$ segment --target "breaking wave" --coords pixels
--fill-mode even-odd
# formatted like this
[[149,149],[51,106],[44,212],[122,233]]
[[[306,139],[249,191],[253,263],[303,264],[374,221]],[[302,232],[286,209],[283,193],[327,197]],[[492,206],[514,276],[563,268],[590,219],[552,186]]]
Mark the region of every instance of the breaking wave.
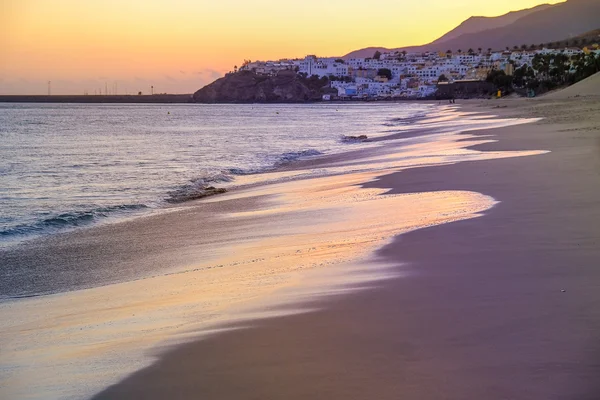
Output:
[[276,162],[275,161],[274,167],[285,165],[303,158],[316,156],[325,154],[315,149],[307,149],[309,150],[304,150],[296,152],[289,152],[281,154]]
[[127,204],[114,206],[100,207],[89,210],[63,213],[39,220],[30,224],[23,224],[0,231],[0,237],[6,237],[45,233],[72,228],[86,226],[91,224],[102,218],[108,217],[113,215],[129,213],[133,211],[140,210],[148,208],[148,206],[141,204]]
[[214,185],[231,183],[235,180],[235,176],[239,176],[264,173],[289,164],[295,161],[306,158],[325,154],[317,150],[309,149],[295,152],[287,152],[268,159],[269,166],[260,168],[249,168],[245,169],[239,168],[230,168],[224,171],[214,172],[208,172],[201,176],[192,180],[188,183],[167,193],[165,200],[167,203],[176,204],[199,199],[218,194],[226,193],[227,189],[220,187]]
[[419,122],[428,116],[428,113],[420,113],[407,117],[393,118],[382,124],[383,126],[392,127],[397,126],[410,125]]

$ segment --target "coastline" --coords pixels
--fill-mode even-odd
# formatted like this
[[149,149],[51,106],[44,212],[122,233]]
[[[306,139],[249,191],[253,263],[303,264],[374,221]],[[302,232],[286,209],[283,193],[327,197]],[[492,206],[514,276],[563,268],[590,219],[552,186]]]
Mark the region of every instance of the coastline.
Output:
[[[126,236],[128,233],[139,232],[140,237],[152,239],[143,244],[148,247],[146,249],[139,249],[140,253],[146,252],[149,259],[158,263],[172,263],[179,258],[179,262],[189,256],[189,260],[197,259],[199,253],[210,263],[213,260],[222,259],[223,255],[202,252],[202,247],[193,247],[198,238],[190,237],[189,232],[203,232],[203,227],[219,226],[218,232],[213,229],[203,234],[206,238],[205,244],[213,247],[221,247],[217,243],[225,243],[233,241],[244,245],[244,236],[227,237],[227,232],[242,232],[263,229],[262,235],[268,246],[278,243],[274,240],[284,233],[284,238],[290,239],[289,234],[296,235],[291,243],[300,242],[305,247],[307,238],[314,237],[329,238],[329,243],[338,243],[339,251],[331,253],[330,246],[323,247],[323,250],[309,255],[311,247],[305,248],[308,252],[298,256],[299,258],[280,259],[266,270],[270,273],[264,274],[264,265],[254,270],[268,279],[260,279],[258,288],[253,282],[257,280],[252,276],[252,269],[250,275],[235,278],[235,274],[228,273],[230,282],[238,280],[244,286],[255,293],[250,292],[251,298],[259,298],[262,293],[268,294],[271,299],[276,292],[284,292],[291,288],[297,287],[297,279],[306,279],[306,273],[298,274],[300,271],[289,271],[282,274],[279,273],[268,276],[277,270],[275,264],[290,263],[291,266],[298,261],[308,257],[309,260],[324,260],[321,262],[330,263],[332,260],[334,265],[323,270],[335,271],[335,265],[347,265],[351,260],[361,259],[351,253],[357,249],[364,249],[364,254],[369,254],[374,243],[379,248],[382,238],[378,238],[372,244],[370,237],[372,231],[372,235],[380,236],[382,232],[386,232],[383,238],[391,238],[398,234],[413,230],[413,228],[424,228],[423,222],[411,222],[401,220],[388,221],[388,216],[399,208],[409,210],[417,204],[425,204],[429,201],[431,205],[422,211],[425,214],[416,213],[416,216],[426,221],[435,221],[435,218],[441,218],[438,223],[443,223],[439,226],[453,226],[461,222],[453,222],[449,224],[446,222],[464,220],[465,222],[485,220],[490,211],[484,211],[493,205],[491,204],[477,206],[491,200],[491,198],[472,197],[473,194],[482,193],[486,195],[485,191],[474,191],[471,189],[459,189],[448,186],[446,188],[430,188],[427,190],[405,190],[418,195],[413,200],[409,197],[402,201],[407,201],[403,206],[403,203],[396,203],[397,199],[388,196],[396,196],[390,188],[404,187],[406,181],[415,171],[426,171],[432,168],[439,168],[440,176],[445,176],[447,167],[451,169],[461,165],[477,165],[478,162],[485,166],[489,165],[485,163],[497,163],[503,160],[493,160],[493,158],[511,157],[516,155],[543,154],[537,151],[545,147],[539,147],[540,144],[526,148],[534,151],[530,153],[519,153],[522,150],[520,143],[505,150],[518,151],[515,154],[505,153],[503,154],[496,151],[489,151],[485,161],[464,161],[457,164],[453,160],[457,158],[467,160],[471,157],[472,160],[481,159],[481,154],[468,150],[469,145],[478,143],[483,147],[490,146],[488,150],[497,150],[494,144],[490,144],[486,134],[466,132],[457,140],[456,137],[445,138],[443,135],[431,138],[430,142],[420,143],[416,142],[402,143],[401,147],[386,149],[386,151],[366,152],[370,156],[363,160],[363,166],[353,158],[342,160],[345,157],[337,155],[329,160],[329,164],[325,161],[324,164],[315,163],[320,168],[327,165],[333,175],[328,178],[312,178],[307,180],[268,185],[263,188],[250,188],[245,196],[244,191],[218,196],[198,204],[203,204],[203,209],[187,208],[181,212],[162,217],[162,222],[155,219],[145,226],[143,220],[137,221],[137,225],[133,221],[131,226],[121,229],[119,234],[119,228],[107,227],[105,231],[106,236],[114,236],[113,242],[105,243],[106,249],[98,249],[97,255],[106,258],[106,262],[110,263],[110,256],[119,257],[118,245],[121,242],[126,243]],[[229,314],[229,322],[236,322],[231,328],[235,330],[210,337],[205,341],[212,343],[225,340],[232,336],[253,334],[253,332],[275,324],[300,318],[316,318],[324,312],[329,312],[336,304],[344,304],[352,299],[368,296],[370,297],[380,292],[379,287],[387,287],[391,282],[410,281],[415,272],[411,266],[390,269],[388,265],[404,264],[404,260],[391,257],[381,261],[373,271],[373,263],[369,260],[356,268],[359,276],[356,280],[347,270],[339,270],[325,280],[330,282],[321,283],[322,294],[329,294],[331,296],[321,297],[314,293],[304,296],[304,300],[309,302],[304,308],[297,298],[292,302],[292,310],[280,310],[276,304],[268,301],[258,308],[260,311],[253,317],[251,315],[243,318],[259,318],[250,322],[251,320],[236,321]],[[160,394],[160,389],[154,393],[152,385],[141,384],[136,379],[156,372],[156,369],[163,371],[162,363],[170,361],[171,353],[168,351],[162,355],[152,355],[160,360],[147,369],[142,369],[118,385],[109,389],[99,396],[118,397],[119,394],[124,395],[124,397],[142,395],[151,398],[151,394],[144,391],[153,392],[156,398],[164,397],[166,393]],[[118,309],[126,313],[132,310],[143,311],[149,307],[143,297],[129,297],[140,305],[133,307],[127,304],[127,295],[124,293],[131,292],[132,294],[149,288],[148,284],[157,292],[155,294],[161,293],[159,287],[169,287],[176,291],[185,286],[180,285],[191,277],[185,274],[191,271],[183,271],[184,274],[174,274],[176,285],[165,285],[165,280],[157,280],[153,285],[152,280],[142,280],[141,283],[134,282],[122,287],[120,291],[107,292],[113,295],[121,293],[125,299]],[[180,378],[171,382],[162,381],[167,391],[173,384],[182,387],[181,398],[186,398],[185,396],[196,397],[198,393],[212,393],[215,398],[229,397],[245,397],[242,394],[213,392],[211,390],[217,390],[217,388],[202,387],[189,388],[187,392],[184,389],[187,385],[210,384],[210,382],[188,382],[186,373],[182,372]],[[422,151],[431,144],[440,142],[440,149],[445,149],[442,153],[423,153],[423,164],[416,169],[409,169],[393,174],[396,170],[401,169],[402,162],[395,155],[399,148],[404,151]],[[223,276],[219,268],[209,271],[206,268],[200,272],[205,274],[208,271],[209,275],[198,275],[198,278],[193,278],[192,282],[199,278],[204,281],[215,279],[217,283],[222,282],[215,287],[218,292],[223,290]],[[90,312],[90,318],[82,327],[87,329],[95,325],[97,330],[99,325],[102,329],[112,329],[110,319],[105,322],[99,316],[103,314]],[[246,383],[247,377],[243,376],[248,373],[246,368],[233,368],[227,380],[235,383],[237,378]],[[211,215],[226,215],[233,212],[236,217],[249,218],[245,226],[226,218],[211,219]],[[327,228],[325,231],[314,231],[310,221],[316,218],[328,221],[331,228]],[[352,296],[335,296],[337,293],[345,293],[352,288],[377,286],[377,290],[354,293]],[[356,197],[366,197],[367,200],[373,200],[373,206],[370,206],[371,203],[363,202],[367,206],[363,208],[352,208],[356,205],[346,202]],[[63,237],[62,243],[56,245],[75,246],[77,249],[78,243],[73,235],[69,238]],[[346,237],[349,231],[343,229],[351,229],[353,232],[358,226],[366,226],[369,230],[358,231],[352,234],[355,236],[348,244]],[[317,326],[345,333],[344,325],[336,325],[336,319],[330,327],[318,323]],[[254,260],[251,256],[253,253],[252,248],[247,247],[236,250],[247,255],[245,259],[253,264]],[[143,343],[145,339],[142,337],[136,338],[135,331],[130,332],[125,342]],[[156,327],[156,315],[144,319],[148,330]],[[194,343],[174,347],[173,353],[179,352],[177,349],[188,349],[188,346],[199,346],[205,350],[207,350],[201,346],[205,342]],[[241,360],[235,357],[243,356],[243,351],[240,354],[225,354],[227,357],[224,358],[237,364]],[[314,307],[320,310],[309,314],[298,314],[298,309]],[[488,114],[497,110],[483,110],[468,106],[465,110],[467,115],[472,112],[485,111]],[[103,301],[102,288],[97,290],[98,296],[92,296],[91,301],[98,303]],[[186,341],[194,337],[193,325],[187,326],[185,335],[189,336]],[[83,298],[74,293],[73,296],[69,295],[64,300],[79,302]],[[84,245],[89,240],[99,239],[93,235],[80,239],[79,245]],[[193,310],[189,309],[190,302],[187,300],[180,304],[193,317]],[[32,304],[37,304],[36,301],[53,301],[53,296],[32,300]],[[410,236],[411,233],[400,236],[400,239],[396,239],[382,251],[390,246],[394,247],[397,241]],[[282,317],[267,321],[261,318],[291,314],[294,316]],[[241,322],[242,326],[250,325],[258,328],[248,329],[248,330],[236,330]],[[387,176],[396,176],[393,180],[381,186],[378,182],[383,182]],[[164,229],[163,232],[156,232],[156,226],[171,227],[171,229]],[[219,301],[216,301],[217,309],[213,313],[218,316],[224,312],[218,308]],[[369,308],[369,311],[379,315],[383,309]],[[401,275],[403,278],[380,282],[382,278],[393,278]],[[524,129],[525,125],[518,125],[512,128],[504,128],[504,130],[517,129]],[[197,370],[198,365],[182,363],[193,370]],[[345,228],[334,221],[344,222],[352,226]],[[273,248],[282,249],[285,246],[285,240]],[[159,332],[158,337],[161,341],[169,336]],[[513,160],[534,159],[539,157],[518,157]],[[136,260],[130,262],[127,269],[136,267]],[[483,211],[485,215],[483,218],[471,219]],[[450,209],[445,209],[439,205],[450,203]],[[153,376],[152,380],[158,382],[162,379],[160,376]],[[322,206],[328,202],[336,206],[332,208]],[[324,361],[314,354],[312,361]],[[509,117],[511,113],[500,110],[500,113]],[[225,327],[216,329],[227,329],[227,318],[223,320]],[[173,229],[179,226],[183,227],[181,233]],[[297,235],[300,233],[306,236],[301,241]],[[170,376],[173,371],[169,365],[167,375]],[[281,372],[294,367],[288,364]],[[187,359],[186,362],[194,363],[199,360]],[[433,197],[427,200],[429,194],[434,189]],[[271,337],[277,344],[281,338]],[[258,360],[249,358],[246,361],[253,363]],[[428,160],[433,154],[436,154],[435,160]],[[223,233],[225,236],[213,236],[215,233]],[[198,293],[194,294],[195,302],[198,302]],[[327,305],[322,311],[319,303]],[[218,299],[206,298],[209,303]],[[428,167],[428,165],[442,165],[441,167]],[[285,175],[288,172],[285,169],[279,173]],[[383,175],[382,180],[375,180],[376,177]],[[196,226],[190,225],[190,221],[196,221]],[[132,318],[122,315],[124,321]],[[249,211],[247,217],[245,217],[243,210]],[[438,228],[426,228],[424,231],[434,230]],[[176,358],[175,360],[178,365],[182,360]],[[186,239],[192,247],[186,247]],[[209,367],[215,374],[220,372]],[[488,132],[495,136],[496,130]],[[511,158],[503,161],[510,164]],[[379,214],[370,214],[379,209]],[[246,393],[255,393],[253,388]],[[339,236],[331,236],[331,231]],[[266,246],[256,246],[257,250]],[[224,357],[215,353],[214,357]],[[356,219],[357,216],[363,216],[363,219]],[[317,241],[316,248],[322,245]],[[96,311],[101,312],[103,305]],[[283,377],[283,382],[290,377]],[[298,390],[299,397],[303,390]],[[458,212],[454,218],[451,214]],[[157,247],[157,251],[153,251],[153,247]],[[442,195],[437,201],[436,196]],[[384,229],[386,223],[390,226]],[[233,266],[236,260],[231,260]],[[238,290],[230,293],[240,293]],[[114,315],[108,317],[114,320]],[[352,338],[342,338],[345,341]],[[149,347],[155,347],[149,342]],[[103,351],[102,348],[93,351]],[[298,171],[291,171],[292,175]],[[265,375],[261,377],[271,379]],[[362,234],[367,233],[363,239]],[[89,290],[83,292],[90,294]],[[164,294],[158,296],[159,300]],[[322,340],[323,337],[314,339]],[[213,383],[218,384],[218,379]],[[440,154],[446,154],[440,158]],[[231,222],[229,229],[227,224]],[[324,232],[330,232],[324,236]],[[224,272],[231,269],[223,269]],[[64,323],[64,317],[60,317]],[[170,300],[172,302],[181,300]],[[157,306],[161,303],[155,302]],[[496,209],[495,205],[491,210]],[[273,258],[274,260],[282,255]],[[267,337],[260,337],[261,340]],[[493,196],[497,200],[502,200]],[[260,355],[254,354],[253,357]],[[334,371],[330,371],[334,375]]]
[[[377,253],[378,260],[408,266],[410,276],[378,282],[376,289],[328,299],[318,311],[255,322],[250,329],[232,331],[172,348],[160,355],[154,364],[100,393],[96,398],[162,398],[176,394],[176,398],[299,398],[368,398],[525,399],[594,398],[599,389],[596,384],[600,298],[596,289],[597,262],[600,257],[600,216],[594,200],[598,198],[597,176],[598,164],[597,140],[598,122],[591,113],[599,107],[595,100],[572,100],[561,103],[563,114],[556,114],[553,103],[517,101],[493,104],[508,107],[492,111],[505,115],[543,116],[549,119],[541,123],[477,132],[480,136],[494,135],[500,141],[476,146],[479,151],[547,148],[552,152],[542,156],[467,162],[439,167],[424,167],[386,175],[363,187],[392,188],[391,193],[421,192],[462,189],[491,195],[501,203],[486,212],[483,217],[439,225],[399,236]],[[466,106],[465,110],[481,111],[477,103]]]
[[[345,150],[273,166],[257,173],[236,175],[231,192],[214,197],[167,205],[144,214],[105,221],[75,229],[25,239],[0,251],[0,263],[12,266],[15,272],[0,283],[0,288],[4,298],[32,297],[100,286],[149,277],[166,272],[182,272],[198,264],[198,257],[205,261],[214,248],[237,242],[239,238],[226,236],[238,229],[239,222],[245,227],[246,222],[223,219],[223,215],[272,207],[272,199],[288,191],[283,185],[299,181],[299,186],[310,192],[309,186],[320,178],[357,174],[356,183],[371,179],[384,171],[455,162],[478,158],[482,154],[465,150],[468,144],[456,139],[455,133],[459,130],[475,129],[480,125],[486,126],[520,124],[528,121],[517,119],[470,118],[470,113],[460,113],[453,107],[443,106],[432,111],[432,117],[422,116],[401,127],[390,126],[390,130],[371,138],[361,146],[344,145]],[[22,290],[17,279],[33,279],[42,286],[42,290],[21,294],[12,291]],[[79,281],[80,277],[70,273],[78,271],[90,271],[94,282]],[[487,153],[486,158],[518,156],[522,154]],[[168,268],[157,268],[159,263],[170,264]],[[197,236],[190,236],[187,232],[199,232]]]

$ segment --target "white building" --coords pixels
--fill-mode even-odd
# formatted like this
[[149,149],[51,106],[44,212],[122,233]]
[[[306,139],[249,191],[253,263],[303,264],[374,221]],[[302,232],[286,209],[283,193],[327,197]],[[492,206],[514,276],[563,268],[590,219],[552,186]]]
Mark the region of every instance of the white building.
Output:
[[300,73],[304,73],[310,76],[316,75],[320,77],[327,76],[345,77],[349,75],[349,65],[342,60],[330,58],[318,58],[315,56],[309,55],[297,63]]

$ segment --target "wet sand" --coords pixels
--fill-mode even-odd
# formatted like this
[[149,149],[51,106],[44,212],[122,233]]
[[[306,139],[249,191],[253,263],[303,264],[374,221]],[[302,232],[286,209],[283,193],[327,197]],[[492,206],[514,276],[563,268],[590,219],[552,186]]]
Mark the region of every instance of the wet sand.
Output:
[[404,277],[378,282],[376,287],[346,296],[330,297],[312,304],[318,311],[254,322],[250,328],[227,332],[175,347],[161,355],[156,363],[97,395],[96,399],[164,398],[193,399],[596,399],[600,394],[600,289],[600,138],[599,101],[578,99],[559,102],[510,101],[465,105],[467,110],[490,110],[502,115],[545,117],[541,123],[477,132],[478,135],[496,135],[499,142],[479,145],[478,150],[552,150],[544,155],[472,162],[414,169],[383,176],[364,187],[391,189],[391,193],[435,192],[449,189],[482,193],[501,202],[480,217],[436,226],[400,235],[377,253],[378,261],[395,264]]

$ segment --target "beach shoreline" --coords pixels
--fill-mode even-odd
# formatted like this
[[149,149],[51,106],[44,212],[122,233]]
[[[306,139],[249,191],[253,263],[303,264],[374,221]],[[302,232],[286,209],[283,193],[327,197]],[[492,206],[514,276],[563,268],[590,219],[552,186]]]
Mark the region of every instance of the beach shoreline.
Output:
[[[121,225],[91,229],[102,236],[66,234],[55,245],[78,248],[103,237],[113,237],[111,242],[101,241],[109,251],[98,249],[96,255],[107,261],[124,253],[119,247],[132,232],[146,240],[145,248],[137,249],[148,257],[144,262],[198,265],[197,257],[201,253],[205,264],[196,272],[184,269],[170,276],[113,286],[107,293],[103,287],[65,295],[65,301],[87,304],[102,303],[110,295],[124,298],[114,309],[119,313],[111,315],[92,305],[84,322],[69,321],[58,315],[69,327],[112,329],[114,321],[137,321],[156,331],[156,314],[139,320],[125,316],[126,312],[143,313],[153,307],[143,296],[129,294],[150,290],[157,298],[155,306],[176,305],[193,317],[192,303],[199,301],[198,292],[188,290],[199,282],[240,281],[239,286],[205,286],[219,295],[199,302],[203,308],[213,302],[211,314],[226,316],[214,319],[208,325],[200,323],[200,332],[190,324],[177,343],[165,333],[149,335],[152,340],[136,337],[135,330],[126,332],[124,346],[135,343],[142,349],[154,348],[157,342],[166,342],[152,352],[153,364],[139,363],[139,371],[99,394],[98,398],[163,398],[176,386],[181,398],[195,398],[201,393],[210,398],[301,398],[305,396],[316,398],[323,392],[323,398],[392,398],[393,391],[401,387],[373,375],[362,390],[352,389],[356,375],[326,383],[321,379],[338,375],[336,369],[379,374],[386,365],[402,369],[394,360],[381,359],[381,365],[347,367],[348,363],[363,359],[374,345],[390,346],[386,351],[394,351],[390,343],[393,333],[384,333],[374,325],[356,326],[356,316],[372,315],[383,319],[382,326],[399,323],[407,315],[389,316],[390,304],[379,307],[376,300],[398,285],[403,287],[420,278],[421,270],[414,267],[428,250],[411,258],[406,256],[404,243],[421,232],[435,232],[443,227],[451,230],[459,224],[481,225],[500,208],[504,208],[504,191],[494,192],[494,180],[481,182],[469,175],[469,180],[456,180],[456,170],[463,177],[480,167],[491,171],[500,164],[499,178],[505,176],[507,165],[549,156],[539,134],[529,142],[525,133],[546,126],[542,123],[521,125],[520,118],[547,117],[542,111],[525,110],[522,102],[473,102],[462,105],[456,115],[474,115],[472,128],[466,127],[460,136],[432,137],[427,146],[440,142],[451,150],[444,158],[426,162],[429,153],[423,153],[423,166],[401,168],[396,153],[408,145],[411,151],[421,151],[425,148],[408,135],[400,147],[363,151],[364,165],[354,159],[357,154],[335,155],[297,163],[275,173],[285,176],[306,168],[329,168],[329,178],[308,178],[255,187],[201,201],[202,208],[186,207],[179,212],[152,217],[146,225],[142,219]],[[241,247],[236,251],[248,254],[241,260],[230,259],[231,265],[259,263],[244,276],[228,268],[222,269],[224,256],[232,241],[244,245],[244,230],[263,229],[264,246]],[[488,124],[492,115],[510,122],[509,127],[477,132],[479,114]],[[305,243],[285,252],[296,255],[272,254],[275,265],[261,264],[266,248],[285,249],[287,242]],[[410,296],[400,302],[409,306],[405,312],[414,317],[411,310],[427,305],[418,290],[411,287]],[[249,310],[243,306],[236,311],[224,311],[219,305],[223,296],[232,296],[233,303],[254,304]],[[269,342],[281,344],[283,353],[256,352],[255,343],[264,343],[265,349]],[[330,228],[314,231],[303,225],[316,217],[329,222]],[[398,208],[414,211],[414,220],[386,218]],[[204,225],[222,228],[202,233],[205,247],[194,247],[198,237],[189,236],[188,232],[203,232]],[[303,389],[289,380],[307,373],[313,381]],[[362,208],[347,202],[356,196],[374,200]],[[273,371],[265,366],[277,364],[281,381],[271,387]],[[270,276],[278,263],[300,266]],[[296,354],[298,344],[309,339],[310,354]],[[361,350],[353,333],[356,329],[369,339]],[[334,334],[339,335],[341,348],[327,349]],[[319,269],[311,270],[323,262],[332,276],[319,276]],[[156,226],[182,226],[182,233],[170,228],[157,233]],[[189,371],[205,371],[207,379],[197,380]],[[187,293],[186,297],[174,297],[158,287],[168,287],[167,291]],[[299,357],[308,369],[292,365],[292,357]],[[53,298],[44,296],[29,303],[33,307]],[[374,258],[365,258],[358,254],[371,254],[374,245],[379,249]],[[132,259],[125,268],[136,268],[140,260]],[[314,276],[314,281],[298,286],[298,282]],[[430,222],[435,227],[425,228],[419,218]],[[424,244],[438,243],[439,238],[422,240]],[[368,227],[353,232],[347,225]],[[49,257],[42,248],[35,257]],[[419,204],[430,204],[418,212],[414,207]],[[308,288],[306,293],[293,293],[296,288]],[[436,303],[431,302],[439,308],[446,303],[438,298]],[[399,301],[395,290],[388,300]],[[309,244],[316,233],[322,240]],[[244,285],[247,295],[238,298]],[[193,342],[198,333],[204,340]],[[227,351],[228,346],[234,346],[237,351]],[[275,239],[284,234],[278,246]],[[251,274],[264,277],[257,281]],[[417,391],[411,395],[420,396],[424,393]],[[234,219],[220,217],[234,214]],[[323,247],[323,240],[331,244]],[[233,237],[227,232],[237,232]],[[373,355],[382,356],[377,350]],[[428,337],[419,333],[423,340]]]
[[[539,156],[467,162],[444,166],[419,168],[382,176],[364,187],[391,188],[392,193],[424,192],[454,189],[470,190],[492,196],[501,203],[486,212],[483,217],[444,224],[401,235],[376,253],[378,258],[410,270],[410,276],[378,282],[376,289],[328,299],[318,311],[257,322],[252,328],[230,332],[176,347],[160,356],[156,363],[99,394],[96,398],[161,398],[176,393],[177,398],[305,398],[454,399],[475,398],[498,399],[529,399],[594,398],[598,391],[596,380],[600,299],[594,282],[599,272],[595,268],[600,255],[600,216],[594,201],[599,195],[596,180],[598,165],[597,137],[598,121],[592,116],[599,104],[594,100],[571,100],[560,103],[525,102],[484,103],[483,110],[504,115],[547,118],[539,123],[475,133],[482,136],[492,135],[500,141],[476,146],[480,151],[548,148],[552,152]],[[481,102],[472,102],[464,110],[481,111]],[[564,113],[554,112],[559,105]]]
[[[187,231],[216,235],[233,230],[238,222],[220,221],[220,216],[230,213],[240,213],[269,207],[268,200],[278,194],[260,188],[299,181],[310,182],[314,179],[352,174],[370,173],[373,177],[385,170],[404,169],[442,163],[451,163],[455,154],[459,161],[479,156],[461,150],[469,144],[456,144],[453,135],[456,131],[472,129],[469,124],[479,124],[477,119],[461,124],[471,112],[463,115],[453,107],[443,106],[432,110],[432,116],[420,116],[399,132],[392,131],[368,139],[364,146],[345,145],[347,151],[297,159],[292,162],[277,164],[261,172],[237,175],[231,185],[224,185],[232,192],[198,200],[191,200],[173,204],[169,202],[158,208],[148,208],[146,213],[102,220],[90,225],[44,235],[20,238],[0,251],[0,263],[13,266],[15,274],[8,275],[0,287],[4,299],[39,296],[89,288],[148,277],[136,272],[135,260],[127,261],[134,252],[127,247],[141,245],[141,249],[134,249],[137,253],[148,253],[157,258],[172,257],[174,267],[188,267],[194,265],[197,253],[182,262],[176,251],[205,240],[174,230],[158,230],[162,226],[184,226]],[[52,280],[65,272],[60,270],[64,261],[70,264],[79,263],[76,267],[83,270],[94,269],[93,265],[125,263],[118,276],[103,280],[101,268],[92,283],[72,281],[78,277],[65,276],[63,285]],[[18,281],[12,282],[26,271],[36,277],[48,279],[47,288],[38,292],[19,293],[21,286]],[[413,154],[422,165],[414,165],[412,160],[402,160],[405,154]],[[217,229],[206,233],[203,227],[212,226],[217,222],[225,224]],[[442,146],[429,151],[427,147],[442,140]],[[528,122],[499,120],[499,125]],[[62,255],[71,253],[76,259],[61,259]],[[494,124],[493,118],[488,117],[482,124]],[[216,247],[216,240],[210,238],[207,242]],[[449,146],[451,151],[446,156],[444,146]],[[111,252],[102,251],[101,247],[111,247]],[[146,267],[152,273],[161,269]],[[453,127],[452,119],[461,127]],[[133,232],[144,232],[131,237]],[[36,268],[36,264],[42,265],[44,269]]]

